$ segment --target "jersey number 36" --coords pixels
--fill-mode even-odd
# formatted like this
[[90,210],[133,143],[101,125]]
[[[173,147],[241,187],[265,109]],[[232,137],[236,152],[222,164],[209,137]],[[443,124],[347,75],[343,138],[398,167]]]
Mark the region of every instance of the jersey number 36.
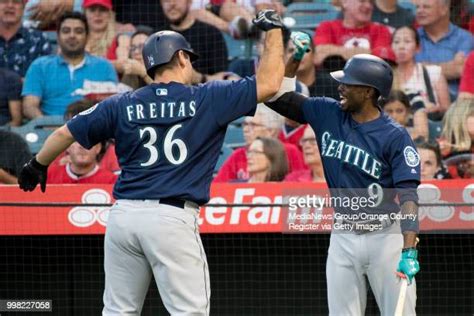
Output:
[[[182,163],[186,160],[188,152],[187,148],[183,140],[177,138],[173,140],[173,136],[176,131],[177,130],[182,127],[182,124],[176,124],[168,130],[165,136],[163,144],[163,151],[166,159],[171,163],[175,165],[178,165]],[[139,130],[140,139],[144,138],[145,134],[148,133],[149,134],[149,138],[147,142],[142,145],[150,152],[150,156],[149,160],[140,164],[143,167],[151,166],[158,161],[159,157],[158,149],[155,145],[158,139],[158,136],[155,129],[152,127],[146,127]],[[177,159],[173,154],[173,147],[177,148],[178,155]]]

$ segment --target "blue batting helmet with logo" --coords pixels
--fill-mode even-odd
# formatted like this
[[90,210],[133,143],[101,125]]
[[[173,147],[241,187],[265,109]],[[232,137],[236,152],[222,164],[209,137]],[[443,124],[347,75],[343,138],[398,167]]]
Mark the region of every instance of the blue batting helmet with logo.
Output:
[[348,60],[345,65],[343,70],[336,71],[330,73],[333,78],[340,83],[350,85],[359,85],[372,87],[376,89],[380,94],[384,98],[388,97],[392,86],[393,78],[393,72],[391,66],[382,59],[376,56],[368,54],[357,54]]
[[183,50],[189,55],[192,61],[196,60],[199,56],[194,52],[189,43],[184,36],[179,33],[172,31],[161,31],[153,34],[148,38],[144,45],[142,53],[145,66],[148,75],[153,78],[153,70],[157,67],[166,64],[171,61],[176,52]]

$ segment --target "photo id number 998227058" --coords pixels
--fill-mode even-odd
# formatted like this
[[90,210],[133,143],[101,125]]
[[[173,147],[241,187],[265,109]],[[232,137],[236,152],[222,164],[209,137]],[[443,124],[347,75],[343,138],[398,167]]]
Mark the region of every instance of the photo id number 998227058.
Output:
[[4,299],[0,301],[0,312],[52,312],[52,300],[38,299]]

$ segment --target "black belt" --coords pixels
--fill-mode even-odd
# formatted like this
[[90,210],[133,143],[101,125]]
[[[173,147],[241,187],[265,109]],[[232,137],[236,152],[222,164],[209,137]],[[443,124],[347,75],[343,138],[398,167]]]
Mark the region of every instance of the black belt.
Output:
[[199,204],[196,203],[191,201],[187,201],[182,199],[174,198],[161,198],[160,200],[159,198],[160,204],[164,204],[180,208],[184,209],[186,204],[187,203],[188,203],[188,207],[195,208],[199,208]]
[[160,200],[160,204],[164,204],[180,208],[184,209],[184,208],[186,201],[181,199],[173,198],[162,198],[158,200]]

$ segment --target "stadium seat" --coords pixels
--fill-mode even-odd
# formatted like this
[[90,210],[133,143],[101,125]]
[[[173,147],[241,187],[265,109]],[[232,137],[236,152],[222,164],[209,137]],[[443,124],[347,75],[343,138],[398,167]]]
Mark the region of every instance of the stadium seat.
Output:
[[61,126],[65,123],[64,117],[60,115],[53,115],[49,116],[44,116],[34,119],[27,124],[31,124],[35,129],[44,128],[48,128],[53,129],[57,128]]
[[240,128],[242,128],[242,125],[245,119],[245,117],[241,117],[231,122],[230,125],[233,126]]
[[442,130],[442,121],[436,121],[428,120],[429,134],[429,139],[430,141],[434,141],[438,138],[440,137]]
[[243,40],[238,40],[233,38],[229,35],[225,33],[222,33],[225,40],[228,51],[228,57],[230,61],[236,58],[250,59],[251,58],[257,56],[257,52],[255,42],[249,39]]
[[284,23],[291,29],[306,30],[314,30],[321,22],[329,20],[333,20],[337,18],[340,12],[334,8],[331,3],[317,2],[298,2],[288,5],[287,10],[284,16]]
[[243,131],[241,127],[233,126],[234,125],[229,125],[227,129],[226,134],[224,140],[224,145],[229,146],[227,147],[234,148],[241,147],[245,145],[245,140],[243,136]]
[[11,127],[11,131],[16,133],[20,135],[27,143],[32,154],[38,153],[46,139],[53,131],[52,129],[34,129],[31,125],[27,124],[19,127]]
[[398,3],[402,8],[409,9],[415,16],[416,12],[416,5],[409,0],[403,0],[398,2]]
[[58,46],[57,37],[57,32],[55,31],[43,31],[44,34],[48,40],[52,48],[52,50],[53,54],[57,53]]
[[220,168],[229,156],[232,154],[233,150],[229,147],[224,144],[221,149],[221,151],[218,160],[214,169],[214,173],[217,173]]
[[18,134],[23,137],[27,143],[32,153],[35,154],[40,150],[44,142],[49,135],[57,128],[64,124],[64,120],[63,116],[43,116],[30,121],[24,125],[19,127],[11,127],[10,130]]

